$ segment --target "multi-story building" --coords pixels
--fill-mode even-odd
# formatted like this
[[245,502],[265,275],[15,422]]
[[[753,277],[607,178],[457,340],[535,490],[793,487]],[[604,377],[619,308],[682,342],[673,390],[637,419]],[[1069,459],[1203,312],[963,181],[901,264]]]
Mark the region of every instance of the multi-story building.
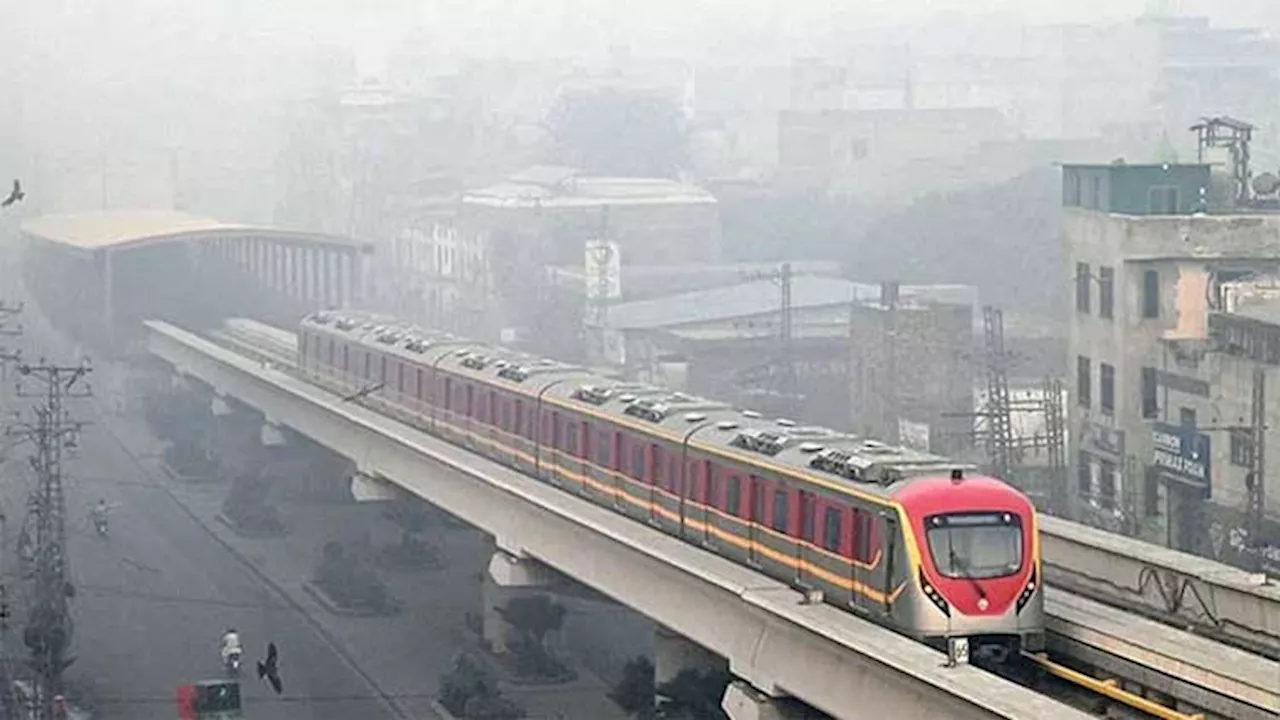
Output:
[[[1074,276],[1075,300],[1069,321],[1068,358],[1072,401],[1068,413],[1071,512],[1076,518],[1188,550],[1202,550],[1214,544],[1212,528],[1239,518],[1246,491],[1241,427],[1250,424],[1248,357],[1275,361],[1259,321],[1233,312],[1233,297],[1280,269],[1280,214],[1215,201],[1209,165],[1111,165],[1066,165],[1063,175],[1063,234],[1068,265],[1064,283]],[[1280,516],[1280,506],[1273,498],[1266,505],[1271,517]]]

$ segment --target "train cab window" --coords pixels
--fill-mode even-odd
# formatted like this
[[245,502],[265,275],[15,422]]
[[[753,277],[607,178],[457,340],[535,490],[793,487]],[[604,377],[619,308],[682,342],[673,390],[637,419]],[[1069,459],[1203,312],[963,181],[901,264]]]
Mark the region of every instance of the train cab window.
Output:
[[825,549],[834,552],[839,552],[841,548],[841,540],[843,532],[844,518],[842,510],[833,506],[825,509],[824,520],[824,531],[822,544]]
[[642,481],[646,480],[645,467],[645,447],[639,443],[632,446],[632,477],[638,480]]
[[724,510],[735,515],[740,515],[741,503],[741,478],[735,475],[730,477],[727,484],[727,490]]
[[926,519],[927,544],[935,566],[942,575],[954,578],[979,579],[1003,577],[1015,574],[1023,567],[1023,532],[1019,518],[1011,513],[989,512],[985,513],[957,513],[932,516]]
[[800,497],[802,533],[802,538],[809,542],[813,542],[815,538],[815,500],[812,494],[805,492],[801,492]]
[[780,489],[774,491],[771,525],[773,529],[783,533],[788,532],[789,518],[789,494],[786,490]]

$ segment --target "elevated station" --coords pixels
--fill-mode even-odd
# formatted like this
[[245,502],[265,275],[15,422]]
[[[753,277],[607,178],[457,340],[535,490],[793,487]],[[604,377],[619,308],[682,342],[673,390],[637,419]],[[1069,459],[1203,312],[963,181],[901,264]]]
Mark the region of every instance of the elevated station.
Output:
[[233,313],[285,325],[317,307],[344,307],[360,301],[365,295],[368,256],[373,246],[338,236],[219,222],[210,218],[170,211],[114,211],[79,214],[43,216],[22,225],[24,278],[46,317],[56,326],[101,355],[118,356],[139,349],[143,318],[160,317],[192,327],[205,327]]

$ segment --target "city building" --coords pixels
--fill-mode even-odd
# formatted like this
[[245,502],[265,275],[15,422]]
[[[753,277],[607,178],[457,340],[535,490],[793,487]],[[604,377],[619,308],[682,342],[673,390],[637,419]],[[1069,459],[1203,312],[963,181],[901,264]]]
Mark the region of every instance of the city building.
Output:
[[[1067,261],[1064,282],[1074,282],[1074,304],[1068,324],[1070,510],[1075,518],[1179,548],[1219,556],[1243,536],[1223,528],[1253,527],[1250,548],[1280,543],[1275,521],[1280,518],[1280,492],[1258,502],[1248,490],[1256,426],[1251,411],[1255,369],[1270,378],[1280,357],[1280,315],[1269,309],[1280,264],[1280,214],[1274,213],[1276,183],[1260,182],[1223,193],[1224,182],[1205,164],[1115,165],[1065,165],[1063,172],[1063,232]],[[1280,402],[1265,405],[1268,416],[1280,410]],[[1251,513],[1250,499],[1260,503]]]

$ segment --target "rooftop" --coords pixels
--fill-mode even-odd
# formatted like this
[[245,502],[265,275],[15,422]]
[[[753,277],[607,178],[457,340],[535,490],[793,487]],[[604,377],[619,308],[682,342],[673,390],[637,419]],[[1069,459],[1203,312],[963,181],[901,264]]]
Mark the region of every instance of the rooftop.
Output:
[[595,207],[609,205],[679,204],[715,204],[716,200],[709,192],[697,186],[663,178],[622,178],[586,176],[571,168],[537,166],[512,176],[503,182],[486,188],[469,191],[462,196],[462,203],[498,207]]
[[351,246],[368,246],[348,238],[308,232],[293,231],[221,222],[211,218],[174,211],[160,210],[118,210],[99,212],[45,216],[32,219],[23,224],[22,230],[26,235],[88,251],[133,247],[182,238],[187,236],[223,233],[248,233],[284,238],[292,237],[300,241],[330,245]]
[[[608,326],[622,330],[638,330],[667,328],[778,312],[781,291],[775,280],[760,280],[705,290],[619,304],[609,309]],[[877,285],[852,282],[846,279],[808,275],[793,277],[791,288],[792,308],[813,308],[823,306],[879,303],[881,288]],[[914,303],[939,303],[973,305],[976,301],[976,291],[971,286],[955,285],[902,286],[899,291],[900,302],[908,306]]]

